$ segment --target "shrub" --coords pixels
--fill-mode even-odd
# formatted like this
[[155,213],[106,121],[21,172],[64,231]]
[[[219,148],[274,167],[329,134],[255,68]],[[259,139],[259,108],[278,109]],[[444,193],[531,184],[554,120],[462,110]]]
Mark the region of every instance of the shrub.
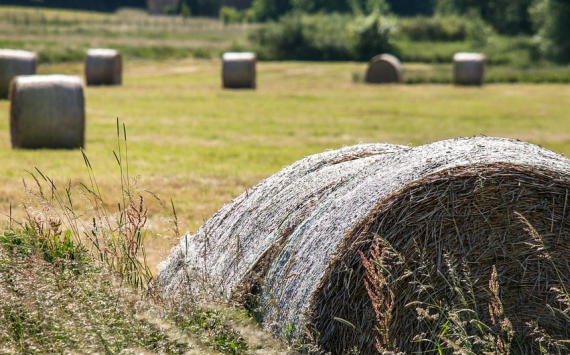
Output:
[[412,41],[462,41],[466,39],[467,35],[467,28],[465,19],[458,16],[437,16],[433,17],[419,16],[409,18],[402,18],[399,23],[401,35]]
[[377,13],[373,13],[365,17],[357,17],[349,24],[353,42],[353,47],[354,59],[365,61],[380,53],[388,53],[395,54],[396,49],[392,41],[392,35],[396,27],[393,20],[381,16]]
[[260,59],[285,60],[368,60],[374,55],[385,52],[393,52],[395,49],[392,43],[392,34],[395,27],[393,21],[375,14],[353,18],[348,15],[332,14],[318,14],[312,15],[293,13],[283,17],[277,22],[270,22],[250,33],[250,40],[257,45],[257,51]]
[[561,0],[537,0],[530,11],[534,25],[537,31],[536,41],[542,54],[553,61],[561,63],[570,63],[570,23],[568,19],[570,15],[570,4]]
[[468,16],[464,17],[455,15],[437,16],[431,17],[419,16],[411,18],[404,18],[399,21],[400,35],[411,41],[471,41],[480,44],[485,44],[490,36],[494,35],[494,30],[475,13]]

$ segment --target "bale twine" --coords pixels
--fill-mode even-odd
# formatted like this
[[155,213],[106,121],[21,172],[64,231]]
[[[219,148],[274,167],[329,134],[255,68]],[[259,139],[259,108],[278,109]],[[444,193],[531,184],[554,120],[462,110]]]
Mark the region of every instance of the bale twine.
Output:
[[453,80],[456,85],[477,85],[482,86],[484,78],[485,56],[478,53],[456,53],[453,58]]
[[230,52],[223,54],[222,63],[222,79],[224,88],[249,88],[254,89],[256,86],[256,54],[247,52],[241,53]]
[[121,55],[118,51],[111,49],[88,49],[85,65],[85,76],[87,85],[121,85],[122,81],[122,60]]
[[403,71],[401,63],[395,56],[388,54],[381,54],[373,57],[369,63],[366,75],[366,83],[399,83],[403,82]]
[[34,76],[18,76],[12,82],[10,89],[11,104],[10,109],[10,124],[12,147],[17,148],[77,148],[84,147],[85,114],[83,88],[81,79],[75,76],[55,75],[38,75]]
[[[265,328],[281,336],[290,323],[299,333],[308,328],[317,330],[323,348],[334,353],[344,353],[355,346],[364,354],[376,353],[374,312],[364,284],[364,272],[359,251],[368,253],[375,235],[387,240],[406,262],[394,264],[394,304],[389,331],[398,351],[421,353],[431,350],[425,343],[413,341],[427,329],[417,320],[416,303],[453,302],[454,296],[447,280],[422,279],[423,275],[449,272],[446,262],[459,260],[471,270],[459,270],[472,281],[478,312],[485,322],[488,317],[488,285],[492,264],[497,266],[504,309],[513,324],[521,348],[531,354],[539,348],[532,341],[528,322],[534,321],[554,336],[570,337],[570,327],[547,309],[547,304],[553,304],[556,294],[551,287],[570,284],[570,229],[569,220],[570,160],[531,144],[512,140],[482,137],[443,141],[414,148],[390,147],[382,153],[326,165],[313,172],[306,172],[284,183],[281,172],[269,178],[222,209],[193,236],[184,237],[167,262],[162,265],[159,279],[164,283],[167,296],[175,295],[182,289],[194,291],[203,288],[222,299],[230,299],[248,291],[257,295],[255,308]],[[557,245],[549,249],[563,275],[559,276],[538,251],[537,243],[519,214],[529,221],[547,245]],[[306,163],[302,161],[286,169],[294,170]],[[418,279],[428,285],[421,288]]]
[[32,75],[36,73],[37,57],[36,53],[20,50],[0,49],[0,98],[7,98],[8,96],[9,88],[11,80],[16,76],[21,75]]

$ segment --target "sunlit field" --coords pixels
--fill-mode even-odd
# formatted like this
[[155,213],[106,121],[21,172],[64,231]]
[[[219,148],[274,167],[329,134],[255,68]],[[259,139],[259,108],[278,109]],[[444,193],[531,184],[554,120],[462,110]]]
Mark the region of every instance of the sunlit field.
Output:
[[[221,65],[218,55],[225,50],[243,47],[252,25],[225,25],[214,19],[187,19],[163,16],[151,17],[141,11],[125,10],[110,14],[2,7],[0,11],[0,43],[3,47],[33,50],[40,52],[39,74],[59,73],[82,76],[85,50],[94,47],[117,48],[124,54],[124,74],[122,87],[85,87],[87,121],[85,150],[106,203],[113,209],[121,199],[120,171],[112,151],[118,151],[116,120],[127,127],[128,175],[148,203],[152,267],[166,256],[177,234],[195,230],[224,204],[280,169],[308,155],[362,142],[382,142],[417,145],[450,138],[480,135],[509,137],[532,142],[561,153],[570,154],[570,133],[567,129],[570,122],[570,86],[554,84],[489,84],[482,87],[456,87],[446,84],[425,84],[374,86],[361,83],[367,65],[362,63],[258,62],[257,90],[224,90],[221,86]],[[38,176],[37,168],[61,187],[71,185],[77,209],[89,207],[82,197],[81,182],[89,183],[89,174],[79,150],[13,150],[10,144],[8,100],[0,102],[0,210],[8,224],[10,214],[15,221],[23,221],[25,214],[22,205],[32,203],[24,185],[35,187],[32,173]],[[450,80],[451,64],[404,63],[404,73],[412,82]],[[490,65],[488,75],[516,75],[517,68],[496,68]],[[179,233],[173,232],[171,200],[175,207]]]
[[[562,85],[487,85],[480,88],[468,88],[445,85],[403,85],[375,86],[352,82],[352,74],[365,71],[365,65],[358,63],[327,64],[323,63],[258,63],[258,90],[225,90],[221,88],[220,62],[216,60],[172,60],[168,61],[133,61],[125,63],[124,85],[116,87],[85,87],[87,121],[85,150],[106,202],[113,207],[120,201],[120,171],[113,153],[117,149],[116,118],[127,127],[128,173],[149,203],[151,229],[154,234],[153,263],[164,257],[169,247],[162,237],[173,239],[168,216],[155,201],[154,193],[169,208],[171,199],[175,206],[181,233],[195,230],[225,203],[283,167],[311,154],[363,142],[383,142],[417,145],[450,138],[479,135],[509,137],[532,142],[561,153],[570,154],[570,135],[568,131],[570,104],[570,87]],[[1,211],[8,216],[11,204],[13,217],[21,220],[23,216],[22,202],[27,199],[22,180],[33,187],[30,173],[37,168],[63,186],[88,182],[87,169],[79,150],[12,150],[10,144],[9,121],[9,101],[0,101],[0,132],[2,136],[0,148]],[[82,63],[40,66],[39,73],[62,73],[82,75]],[[406,69],[413,70],[422,66],[410,64]]]

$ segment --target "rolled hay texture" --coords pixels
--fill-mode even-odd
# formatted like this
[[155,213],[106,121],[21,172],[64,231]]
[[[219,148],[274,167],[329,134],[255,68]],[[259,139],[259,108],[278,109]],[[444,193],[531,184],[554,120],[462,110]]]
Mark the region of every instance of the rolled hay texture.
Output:
[[0,49],[0,98],[7,98],[11,80],[18,75],[33,75],[36,73],[37,59],[36,53],[20,50]]
[[244,52],[242,53],[230,52],[223,54],[222,63],[222,80],[224,88],[248,88],[252,89],[256,88],[256,56],[254,53]]
[[403,71],[401,63],[395,56],[388,54],[381,54],[373,57],[369,63],[365,79],[367,83],[374,83],[378,84],[389,83],[399,83],[403,82]]
[[87,85],[121,85],[122,81],[122,60],[121,55],[118,51],[110,49],[88,49],[85,65],[85,77]]
[[85,115],[84,98],[82,82],[79,77],[62,75],[37,75],[33,76],[18,76],[12,82],[10,89],[11,104],[10,109],[10,120],[11,140],[13,148],[78,148],[84,146]]
[[[417,147],[383,146],[376,153],[352,154],[359,146],[309,157],[294,164],[259,184],[223,208],[193,235],[186,235],[160,268],[159,279],[164,287],[166,297],[177,298],[185,293],[204,290],[218,300],[240,299],[248,292],[256,295],[253,306],[265,328],[281,336],[290,323],[299,334],[305,329],[314,329],[323,348],[336,354],[344,353],[355,346],[364,354],[376,354],[374,310],[364,284],[364,271],[359,251],[367,255],[376,236],[388,242],[406,262],[408,273],[394,267],[394,299],[389,332],[397,350],[409,353],[429,351],[429,345],[413,340],[426,330],[416,315],[417,304],[445,303],[458,297],[446,288],[447,281],[421,278],[428,264],[433,275],[446,273],[448,260],[459,260],[471,270],[461,272],[473,282],[473,296],[483,321],[488,317],[488,285],[492,265],[496,265],[505,312],[513,325],[521,348],[531,354],[538,348],[532,339],[531,320],[553,336],[568,339],[570,330],[563,316],[554,315],[546,306],[557,302],[554,287],[570,284],[570,204],[570,161],[562,156],[528,143],[505,139],[481,137],[450,140]],[[524,217],[540,236],[550,252],[556,267],[548,265],[537,240],[520,216]]]
[[485,64],[485,56],[477,53],[456,53],[453,58],[453,76],[454,84],[459,85],[476,85],[481,86],[484,80]]

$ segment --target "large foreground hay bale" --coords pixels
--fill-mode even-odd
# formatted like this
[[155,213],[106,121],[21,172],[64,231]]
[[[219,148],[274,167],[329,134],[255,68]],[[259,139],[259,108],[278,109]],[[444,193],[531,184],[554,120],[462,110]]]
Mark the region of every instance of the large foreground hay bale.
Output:
[[111,49],[88,49],[85,65],[85,77],[87,85],[120,85],[122,82],[122,60],[121,55],[118,51]]
[[222,80],[224,88],[249,88],[254,89],[256,86],[256,54],[247,52],[242,53],[230,52],[223,54],[222,63]]
[[367,83],[399,83],[403,82],[403,71],[401,63],[395,56],[388,54],[381,54],[373,57],[369,63],[365,79]]
[[[162,265],[160,275],[167,297],[175,297],[185,290],[206,290],[219,299],[239,298],[246,291],[256,293],[259,316],[265,328],[281,335],[291,323],[299,333],[307,323],[318,332],[323,347],[339,355],[356,345],[364,355],[375,353],[374,312],[363,282],[364,273],[359,252],[368,253],[376,234],[391,243],[413,272],[393,275],[401,281],[392,289],[396,301],[389,330],[398,350],[410,353],[426,351],[426,344],[412,341],[425,330],[417,319],[415,302],[446,302],[454,296],[447,293],[444,281],[423,280],[431,289],[421,288],[417,282],[427,265],[444,274],[446,260],[459,260],[468,265],[479,313],[485,321],[489,292],[485,292],[493,265],[497,266],[505,311],[515,328],[520,346],[529,353],[538,350],[531,338],[528,322],[534,321],[553,335],[570,336],[570,327],[547,309],[557,295],[550,287],[570,284],[570,227],[569,223],[570,161],[564,157],[528,143],[498,138],[470,138],[444,141],[414,148],[387,147],[377,153],[334,160],[306,169],[310,157],[269,178],[227,205],[193,235],[184,237],[167,262]],[[555,245],[550,251],[563,275],[558,275],[539,253],[536,241],[516,213],[525,217],[541,235],[546,245]],[[287,179],[295,171],[303,171]]]
[[10,109],[10,124],[12,147],[17,148],[78,148],[84,146],[85,111],[83,90],[81,78],[75,76],[55,75],[39,75],[35,76],[18,76],[12,82],[10,89],[11,104]]
[[8,96],[9,88],[11,80],[16,76],[21,75],[32,75],[36,73],[37,60],[37,56],[35,53],[21,50],[0,49],[0,98],[7,98]]
[[453,80],[456,85],[482,85],[484,80],[485,56],[477,53],[456,53],[453,58]]

